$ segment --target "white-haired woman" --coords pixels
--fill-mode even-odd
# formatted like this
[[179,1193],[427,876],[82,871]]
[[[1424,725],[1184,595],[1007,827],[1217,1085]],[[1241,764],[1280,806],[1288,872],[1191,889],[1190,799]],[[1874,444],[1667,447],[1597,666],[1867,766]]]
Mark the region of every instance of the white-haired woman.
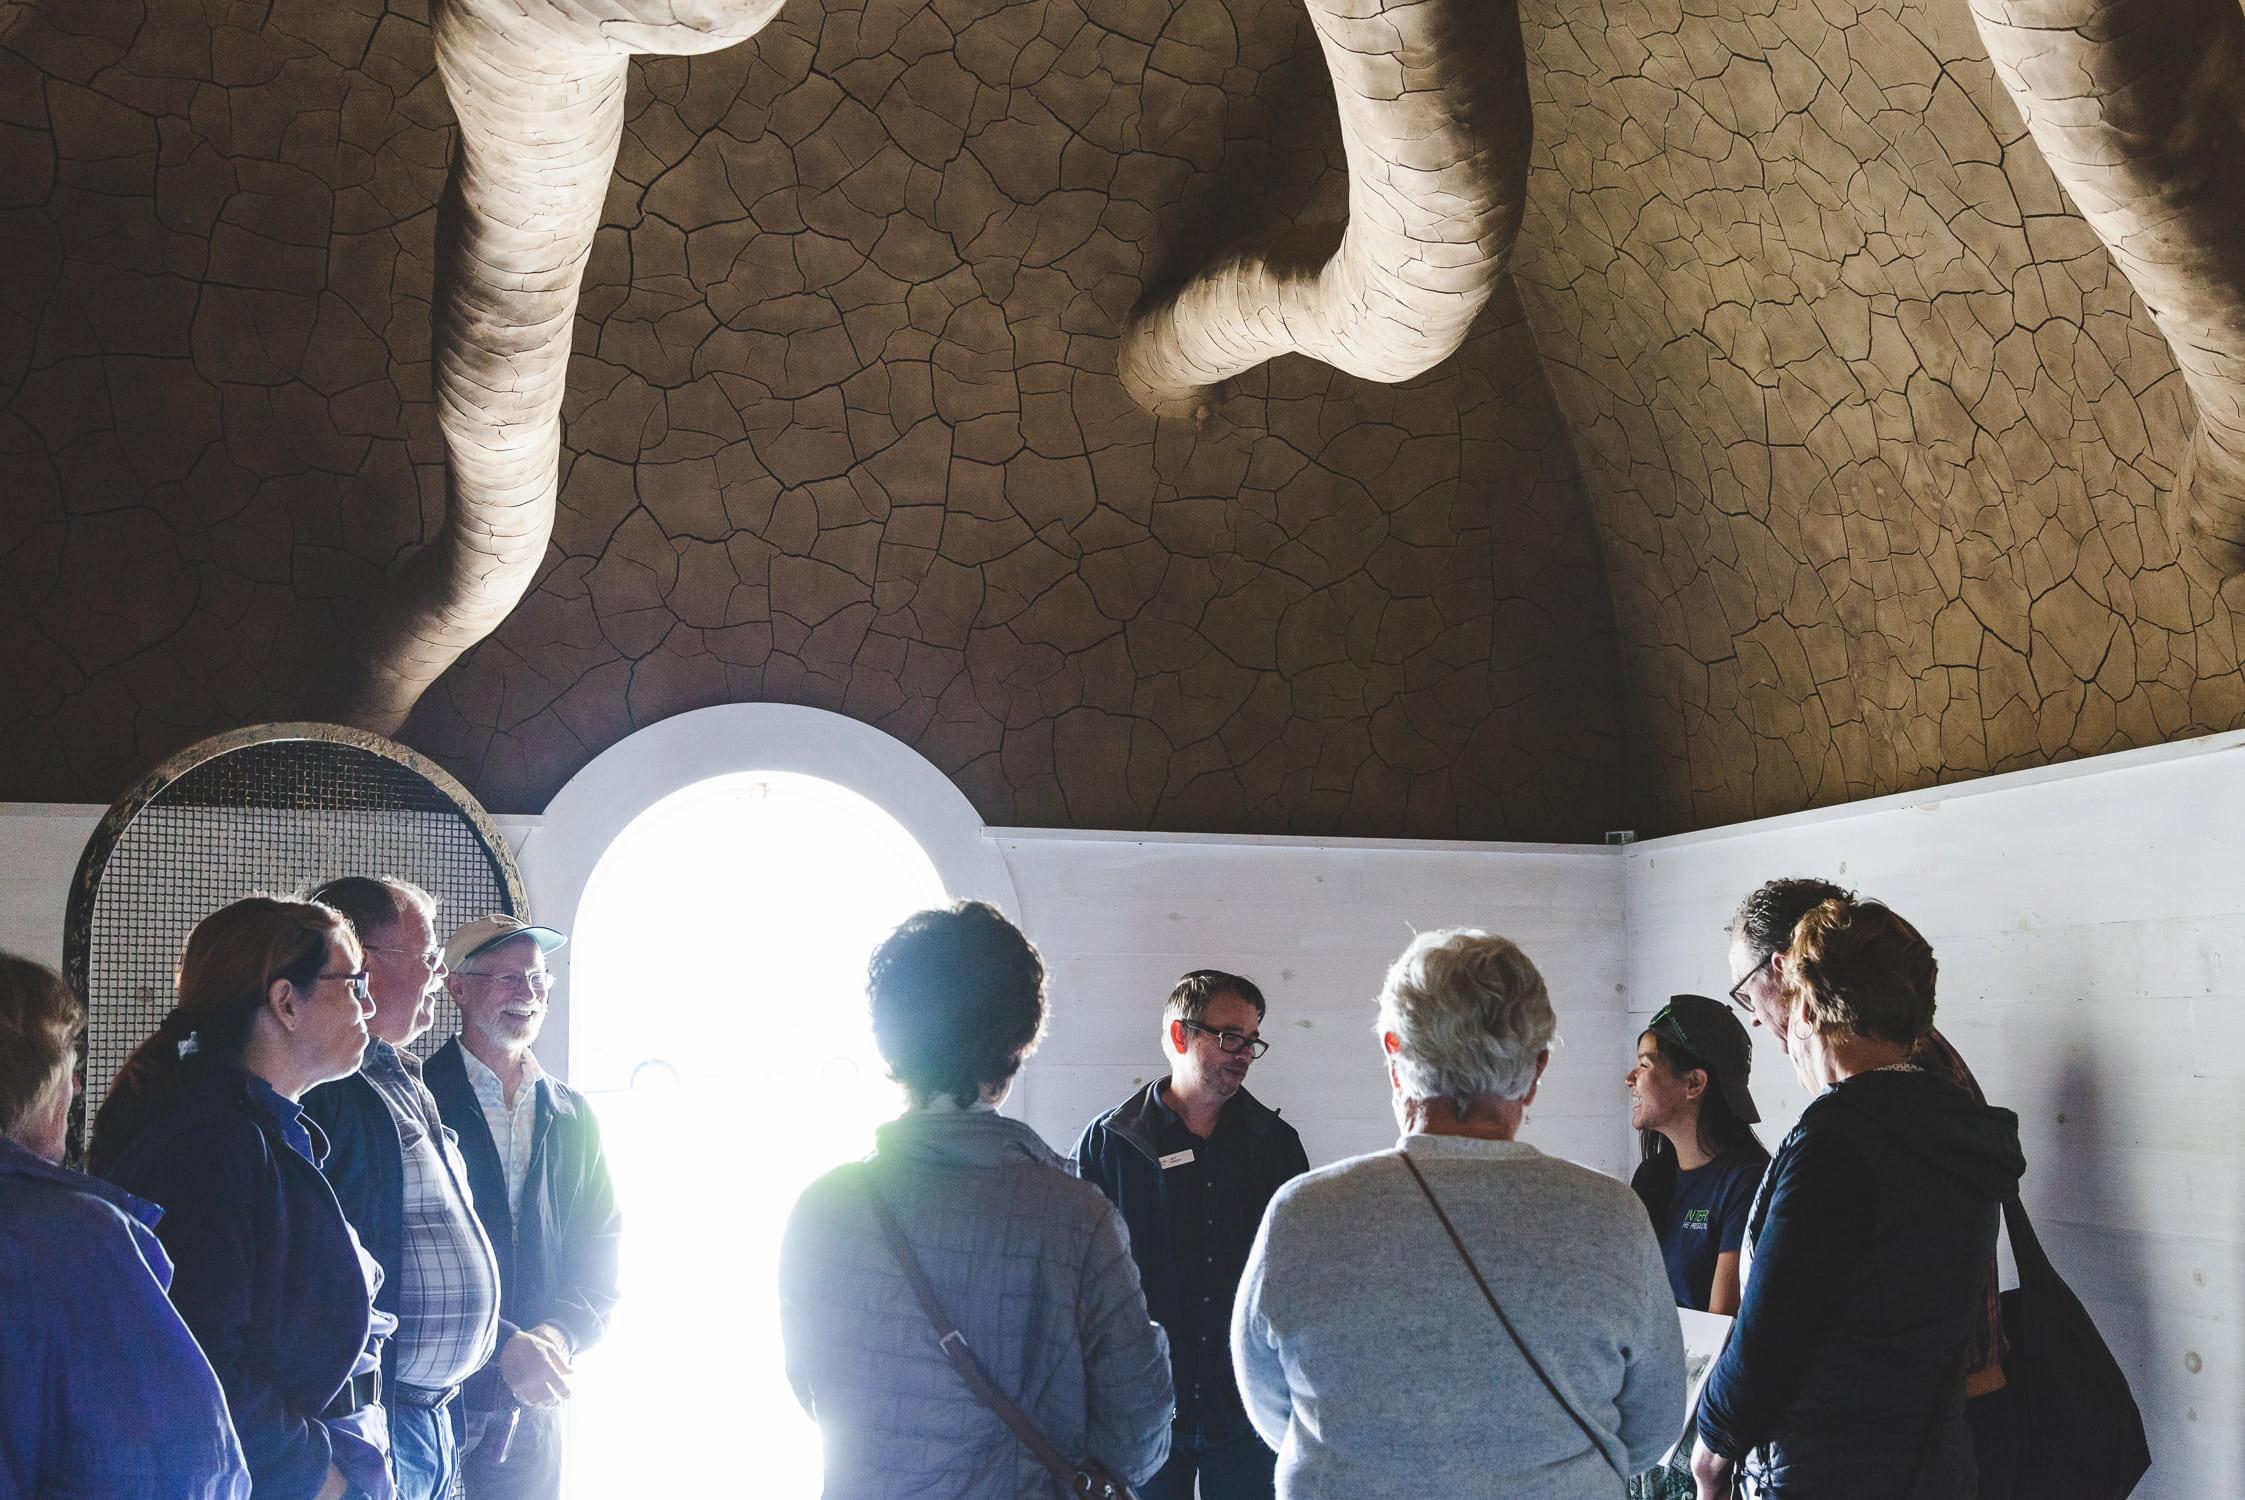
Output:
[[1457,930],[1422,934],[1389,969],[1376,1024],[1404,1137],[1397,1150],[1359,1157],[1293,1180],[1270,1204],[1233,1309],[1232,1348],[1245,1404],[1261,1435],[1278,1450],[1278,1493],[1289,1500],[1468,1494],[1547,1500],[1621,1496],[1626,1475],[1652,1466],[1682,1428],[1683,1360],[1680,1331],[1658,1245],[1640,1202],[1621,1182],[1548,1157],[1515,1138],[1547,1062],[1557,1023],[1540,974],[1513,942],[1481,931]]

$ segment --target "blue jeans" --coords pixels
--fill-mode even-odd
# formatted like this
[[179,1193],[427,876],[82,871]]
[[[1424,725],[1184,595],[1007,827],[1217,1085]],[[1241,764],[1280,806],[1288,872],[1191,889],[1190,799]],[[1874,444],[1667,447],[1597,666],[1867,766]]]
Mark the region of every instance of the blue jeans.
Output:
[[399,1500],[449,1500],[458,1466],[458,1450],[452,1409],[432,1410],[396,1401],[387,1407],[392,1470]]
[[[465,1412],[464,1492],[468,1500],[559,1500],[563,1465],[561,1416],[559,1408],[521,1408],[509,1434],[507,1412]],[[497,1456],[502,1439],[506,1444],[506,1458]]]
[[1201,1500],[1273,1500],[1276,1455],[1251,1428],[1236,1436],[1207,1441],[1197,1429],[1180,1424],[1172,1428],[1172,1445],[1169,1458],[1155,1476],[1139,1489],[1142,1500],[1193,1500],[1196,1475]]

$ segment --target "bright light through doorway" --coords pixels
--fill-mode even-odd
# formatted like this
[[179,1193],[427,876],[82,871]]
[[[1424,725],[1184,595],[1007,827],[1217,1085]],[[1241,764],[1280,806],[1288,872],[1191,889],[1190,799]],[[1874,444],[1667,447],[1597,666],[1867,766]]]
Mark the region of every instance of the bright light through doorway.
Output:
[[779,1238],[793,1199],[814,1176],[871,1150],[873,1127],[902,1108],[872,1046],[863,987],[869,952],[905,915],[948,899],[931,861],[894,817],[863,797],[815,777],[749,772],[706,781],[669,796],[636,819],[601,858],[580,905],[570,962],[571,1073],[597,1110],[626,1220],[623,1300],[609,1339],[580,1362],[570,1437],[572,1500],[755,1493],[784,1500],[819,1492],[817,1433],[787,1389],[779,1341],[775,1292]]

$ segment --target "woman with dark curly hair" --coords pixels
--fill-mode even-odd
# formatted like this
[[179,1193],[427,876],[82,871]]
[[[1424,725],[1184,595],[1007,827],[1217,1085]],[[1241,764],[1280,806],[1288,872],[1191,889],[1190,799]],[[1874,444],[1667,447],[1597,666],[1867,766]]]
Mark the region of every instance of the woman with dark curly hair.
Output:
[[[1007,1500],[1060,1495],[1059,1484],[953,1365],[909,1281],[908,1254],[984,1374],[1071,1463],[1088,1457],[1134,1483],[1145,1481],[1166,1458],[1172,1402],[1167,1344],[1149,1315],[1119,1216],[1097,1189],[1076,1179],[1030,1127],[995,1112],[1044,1027],[1044,967],[1034,947],[1000,912],[981,902],[911,916],[872,955],[868,984],[875,1041],[909,1100],[905,1113],[879,1130],[871,1159],[830,1172],[806,1189],[791,1215],[781,1258],[782,1322],[789,1374],[799,1400],[823,1431],[826,1495],[854,1499]],[[885,1215],[904,1242],[901,1255],[882,1225]]]

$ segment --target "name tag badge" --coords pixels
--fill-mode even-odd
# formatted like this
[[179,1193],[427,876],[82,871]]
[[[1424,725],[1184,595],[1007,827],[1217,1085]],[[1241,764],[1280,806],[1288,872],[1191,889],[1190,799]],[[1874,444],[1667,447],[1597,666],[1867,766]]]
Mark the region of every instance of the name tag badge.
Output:
[[1165,1170],[1192,1163],[1195,1159],[1195,1152],[1190,1148],[1158,1158],[1160,1167]]

